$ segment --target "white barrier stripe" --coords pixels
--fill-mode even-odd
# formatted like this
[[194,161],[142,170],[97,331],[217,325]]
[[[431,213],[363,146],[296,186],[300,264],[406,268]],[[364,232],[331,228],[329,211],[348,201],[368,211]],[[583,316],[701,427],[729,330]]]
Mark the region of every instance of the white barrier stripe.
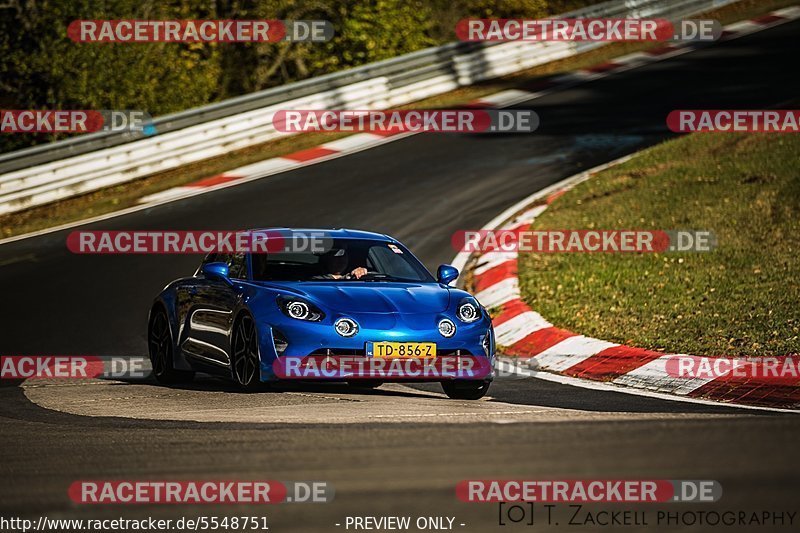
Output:
[[287,159],[276,157],[234,169],[230,173],[242,176],[248,178],[260,175],[278,172],[299,166],[299,162]]
[[619,57],[614,59],[613,62],[622,65],[626,67],[632,68],[648,62],[652,62],[653,56],[647,54],[643,52],[636,52]]
[[532,221],[530,220],[522,220],[524,221],[519,221],[512,224],[507,225],[502,228],[501,227],[501,231],[508,231],[515,232],[524,230],[528,229]]
[[547,204],[543,204],[532,207],[513,219],[513,220],[503,227],[513,227],[525,223],[529,225],[533,223],[536,218],[548,208]]
[[666,367],[667,361],[676,355],[664,355],[611,381],[616,384],[681,395],[686,395],[713,380],[713,378],[697,378],[689,379],[670,376],[667,372]]
[[552,324],[542,317],[539,313],[532,311],[527,311],[494,327],[496,343],[501,346],[511,346],[522,340],[531,334],[543,329],[553,327]]
[[348,151],[369,146],[373,144],[378,144],[384,142],[386,138],[382,136],[370,133],[359,133],[323,144],[321,148],[337,151]]
[[[516,261],[518,257],[518,251],[493,251],[482,254],[477,262],[473,272],[476,277],[481,276],[489,270],[502,264],[512,261]],[[530,226],[534,221],[547,207],[547,205],[539,205],[524,212],[507,224],[501,228],[508,230],[515,229],[521,226]]]
[[792,6],[784,8],[772,12],[773,15],[779,16],[791,19],[800,18],[800,6]]
[[481,104],[496,105],[506,105],[517,102],[521,99],[530,99],[532,95],[531,92],[514,89],[510,89],[482,97],[478,98],[476,102]]
[[[272,158],[229,171],[223,174],[226,176],[230,175],[239,177],[243,180],[250,179],[284,171],[301,165],[299,162],[281,158]],[[176,199],[186,196],[192,196],[197,194],[205,189],[212,190],[224,186],[231,186],[232,181],[228,181],[223,183],[206,187],[199,188],[191,183],[162,191],[141,198],[136,202],[141,205],[153,204]]]
[[517,277],[510,277],[493,285],[486,289],[475,294],[475,298],[485,307],[489,309],[520,298],[520,294]]
[[559,76],[552,80],[557,84],[572,84],[581,83],[600,76],[600,74],[592,73],[584,70],[580,70]]
[[176,188],[169,189],[143,197],[137,201],[141,204],[146,204],[160,202],[171,199],[175,199],[185,195],[190,195],[196,192],[196,189],[191,187],[174,187]]
[[747,20],[726,26],[723,30],[733,33],[742,34],[751,33],[759,30],[763,28],[763,25]]
[[535,357],[541,368],[553,371],[562,371],[584,361],[604,350],[612,347],[619,346],[618,344],[587,337],[580,335],[568,338],[545,350]]
[[799,410],[756,406],[725,402],[724,405],[717,401],[687,396],[682,396],[619,385],[609,382],[598,381],[574,377],[542,371],[538,371],[528,366],[526,358],[511,358],[502,360],[498,359],[497,369],[502,371],[511,372],[518,376],[531,377],[556,383],[600,391],[620,393],[663,400],[714,406],[718,407],[722,404],[726,407],[746,410],[772,412],[786,412],[797,413]]
[[517,258],[517,252],[488,252],[481,256],[473,271],[474,274],[477,278],[493,268],[509,262],[516,262]]
[[[612,383],[662,392],[667,392],[680,395],[686,395],[714,380],[729,374],[733,370],[711,377],[699,377],[693,378],[674,376],[670,376],[666,368],[667,362],[671,359],[679,357],[696,357],[683,354],[667,354],[651,361],[615,379]],[[743,361],[733,360],[733,367],[743,366]]]

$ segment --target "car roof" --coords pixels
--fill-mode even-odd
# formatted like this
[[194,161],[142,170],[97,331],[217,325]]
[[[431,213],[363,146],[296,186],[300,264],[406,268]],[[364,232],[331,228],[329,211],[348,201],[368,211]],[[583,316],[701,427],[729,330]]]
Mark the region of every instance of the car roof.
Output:
[[304,233],[324,232],[328,237],[336,239],[357,239],[381,241],[388,241],[397,242],[396,239],[384,234],[359,230],[343,228],[300,228],[278,227],[273,227],[269,228],[264,228],[250,229],[251,232],[268,232],[273,231],[277,232],[286,231]]

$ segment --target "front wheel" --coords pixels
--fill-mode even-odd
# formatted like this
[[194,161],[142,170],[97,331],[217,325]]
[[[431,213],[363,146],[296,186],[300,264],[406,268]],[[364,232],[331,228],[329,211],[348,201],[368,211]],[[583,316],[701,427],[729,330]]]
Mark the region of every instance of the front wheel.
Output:
[[477,400],[483,397],[488,391],[491,381],[477,381],[455,380],[441,383],[444,392],[450,399],[467,400]]
[[164,384],[171,384],[192,381],[195,372],[175,370],[173,366],[173,358],[172,339],[168,319],[166,313],[163,309],[158,309],[153,312],[148,330],[148,341],[149,353],[153,374],[158,382]]
[[263,386],[260,380],[260,359],[255,324],[251,316],[245,315],[237,321],[234,330],[231,345],[232,349],[231,358],[231,373],[234,380],[241,389],[250,392],[260,390]]

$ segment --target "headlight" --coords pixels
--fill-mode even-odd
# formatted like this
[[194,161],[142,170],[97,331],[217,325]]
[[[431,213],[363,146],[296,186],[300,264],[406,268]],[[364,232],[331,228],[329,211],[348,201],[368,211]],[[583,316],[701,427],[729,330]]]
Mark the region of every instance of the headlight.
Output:
[[478,304],[470,298],[464,298],[459,304],[457,311],[457,316],[462,322],[469,323],[477,321],[480,317],[481,313]]
[[277,300],[279,306],[284,314],[289,317],[294,319],[308,321],[319,321],[325,316],[324,313],[311,303],[295,297],[283,296],[279,296]]
[[438,325],[438,329],[441,335],[448,338],[452,337],[456,331],[456,327],[454,323],[446,318],[439,321]]
[[358,326],[356,322],[351,319],[347,318],[341,318],[336,321],[334,325],[336,332],[340,335],[344,337],[350,337],[354,335],[358,332]]
[[305,302],[298,301],[294,301],[287,304],[286,309],[287,313],[290,317],[302,320],[306,319],[311,315],[309,307]]

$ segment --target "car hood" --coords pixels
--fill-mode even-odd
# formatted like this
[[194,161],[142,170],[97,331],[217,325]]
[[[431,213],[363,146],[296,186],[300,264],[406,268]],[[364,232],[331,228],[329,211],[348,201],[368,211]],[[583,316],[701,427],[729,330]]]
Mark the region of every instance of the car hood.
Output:
[[303,296],[324,307],[343,313],[397,313],[410,314],[443,312],[448,308],[450,296],[449,290],[435,283],[423,284],[419,283],[367,282],[350,281],[346,282],[314,282],[294,283],[289,287],[292,293]]

